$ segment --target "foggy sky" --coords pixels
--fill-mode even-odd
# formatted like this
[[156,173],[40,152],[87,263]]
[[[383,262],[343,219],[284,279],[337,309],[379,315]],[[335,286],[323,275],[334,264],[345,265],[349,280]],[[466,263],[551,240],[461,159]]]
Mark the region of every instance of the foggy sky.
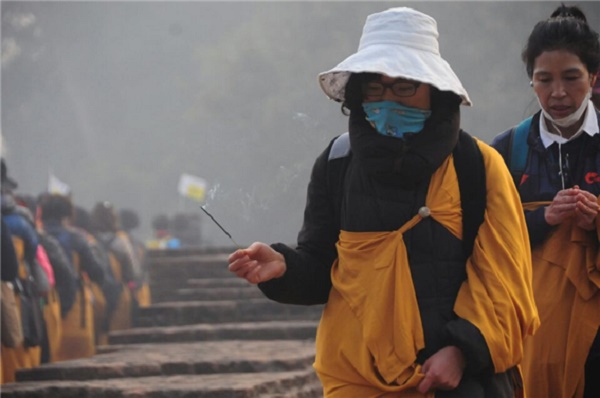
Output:
[[[327,99],[318,86],[317,74],[331,68],[356,50],[366,15],[395,6],[411,6],[437,19],[441,52],[463,83],[475,106],[471,108],[462,107],[462,128],[486,142],[538,109],[519,55],[527,36],[537,21],[547,18],[560,2],[85,2],[2,2],[1,126],[3,139],[2,150],[11,176],[19,182],[18,192],[36,195],[45,190],[50,172],[72,187],[74,203],[89,209],[99,200],[109,200],[119,208],[137,208],[142,220],[139,238],[149,238],[151,218],[160,213],[200,212],[196,203],[177,195],[177,181],[183,172],[204,178],[210,184],[205,206],[242,246],[255,241],[294,243],[301,223],[307,185],[313,161],[332,138],[346,131],[348,119],[341,114],[339,104]],[[228,238],[207,218],[202,219],[206,245],[230,246]],[[600,29],[600,2],[580,2],[591,26]]]

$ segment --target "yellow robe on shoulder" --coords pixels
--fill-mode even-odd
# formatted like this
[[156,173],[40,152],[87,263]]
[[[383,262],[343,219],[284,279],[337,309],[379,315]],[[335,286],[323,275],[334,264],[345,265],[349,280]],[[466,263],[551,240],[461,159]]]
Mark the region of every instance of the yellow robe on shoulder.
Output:
[[61,321],[62,332],[59,351],[56,354],[56,361],[84,358],[93,356],[95,352],[94,316],[93,309],[93,295],[89,279],[86,274],[80,272],[79,256],[75,253],[72,254],[75,267],[81,278],[81,284],[75,297],[74,304]]
[[119,297],[117,305],[110,319],[109,328],[110,331],[122,330],[131,328],[132,324],[132,297],[130,289],[123,279],[123,270],[122,265],[113,253],[109,252],[110,265],[113,274],[116,281],[122,285],[122,290]]
[[[22,342],[19,346],[13,348],[1,345],[0,350],[0,356],[2,376],[2,383],[7,383],[16,381],[16,371],[19,369],[36,367],[41,364],[41,346],[25,347]],[[27,279],[29,275],[24,259],[25,253],[24,241],[20,238],[16,236],[12,236],[13,243],[19,264],[18,274],[20,279]],[[21,300],[19,294],[15,294],[15,298],[19,313],[21,312]]]
[[[588,232],[578,227],[570,220],[564,222],[550,233],[546,241],[533,250],[533,283],[536,303],[540,314],[541,326],[535,336],[526,339],[523,366],[524,380],[532,397],[557,398],[582,398],[584,390],[584,367],[591,346],[600,326],[600,259],[599,246],[600,220],[597,219],[596,231]],[[549,202],[524,203],[525,209],[532,210]]]
[[[317,353],[314,366],[323,384],[325,397],[424,397],[416,389],[423,376],[420,365],[415,362],[418,353],[424,346],[423,330],[402,234],[422,220],[418,214],[395,232],[353,232],[341,231],[338,243],[338,258],[332,268],[332,289],[317,332]],[[522,357],[522,343],[525,335],[533,333],[539,323],[533,297],[531,281],[531,265],[528,235],[519,196],[503,161],[494,149],[478,141],[486,165],[487,188],[487,210],[474,245],[473,253],[466,265],[468,279],[461,286],[454,309],[457,315],[470,321],[481,331],[488,345],[496,372],[503,372],[518,364]],[[458,238],[462,239],[462,223],[459,188],[452,155],[433,174],[426,200],[431,216]]]
[[58,353],[60,350],[60,346],[62,338],[62,326],[60,306],[60,299],[57,291],[54,286],[49,292],[46,306],[44,307],[43,314],[46,326],[49,350],[49,362],[56,362]]

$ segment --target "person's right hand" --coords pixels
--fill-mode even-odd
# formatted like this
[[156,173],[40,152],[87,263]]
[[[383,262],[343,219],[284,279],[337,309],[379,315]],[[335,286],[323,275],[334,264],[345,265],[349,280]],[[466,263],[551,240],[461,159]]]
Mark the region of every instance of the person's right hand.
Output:
[[545,208],[545,219],[548,224],[553,226],[560,224],[567,219],[573,217],[575,214],[575,210],[577,206],[577,196],[580,191],[578,188],[570,188],[559,191],[554,198],[550,205]]
[[286,272],[286,265],[284,256],[267,245],[259,242],[255,242],[246,249],[240,249],[231,254],[228,259],[229,265],[228,269],[239,277],[245,279],[252,284],[256,284],[280,277]]
[[579,190],[578,192],[575,213],[575,219],[576,225],[585,230],[590,231],[594,230],[596,227],[596,218],[599,212],[598,199],[595,195],[587,191],[579,189],[579,186],[574,187]]
[[466,363],[464,354],[457,346],[446,346],[438,351],[425,361],[422,367],[422,371],[425,376],[416,389],[422,394],[426,394],[437,389],[442,390],[452,390],[456,388],[462,379]]

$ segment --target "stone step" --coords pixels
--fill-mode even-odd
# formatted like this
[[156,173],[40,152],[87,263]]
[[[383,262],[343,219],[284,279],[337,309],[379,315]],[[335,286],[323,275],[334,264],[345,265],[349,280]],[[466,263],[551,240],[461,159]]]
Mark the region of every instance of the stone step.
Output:
[[238,249],[236,246],[228,246],[226,247],[204,247],[200,248],[194,247],[189,248],[167,249],[148,249],[146,257],[150,259],[182,257],[190,257],[202,255],[227,255]]
[[203,280],[193,279],[176,284],[156,286],[152,288],[152,299],[154,303],[173,301],[200,300],[217,300],[240,299],[264,297],[258,287],[238,278],[219,278],[215,279],[207,279]]
[[202,255],[175,257],[167,257],[151,258],[147,260],[147,267],[151,280],[160,282],[173,280],[194,278],[217,277],[223,277],[232,275],[228,270],[228,264],[227,262],[228,254],[204,254]]
[[251,285],[234,288],[227,287],[201,288],[203,289],[191,288],[178,289],[177,293],[177,297],[182,301],[217,300],[225,300],[238,299],[240,300],[252,298],[263,298],[264,296],[258,287]]
[[318,324],[317,320],[309,321],[300,320],[294,321],[254,322],[213,324],[202,324],[183,326],[175,326],[140,328],[111,332],[108,337],[110,345],[137,344],[155,344],[198,341],[229,340],[270,340],[311,339],[315,337]]
[[147,344],[103,346],[95,357],[45,364],[39,367],[17,371],[17,382],[31,381],[88,380],[177,375],[234,373],[278,372],[300,370],[310,367],[314,359],[314,340],[240,341],[216,341],[172,344]]
[[225,287],[235,288],[253,286],[257,289],[259,288],[254,285],[252,285],[244,279],[236,277],[230,273],[230,277],[216,278],[191,278],[186,280],[186,286],[190,288],[202,289],[202,288]]
[[323,391],[322,386],[320,382],[317,377],[315,377],[316,381],[307,383],[299,387],[295,386],[291,386],[286,392],[282,393],[270,393],[265,395],[261,395],[261,398],[310,398],[323,397]]
[[228,287],[192,288],[187,288],[172,289],[161,291],[152,291],[152,299],[154,303],[173,301],[225,300],[239,299],[258,298],[265,297],[256,286],[248,285],[249,286]]
[[233,300],[211,301],[187,301],[158,303],[146,308],[140,308],[135,320],[135,327],[174,326],[209,323],[222,323],[258,321],[293,320],[319,320],[323,305],[313,306],[288,305],[275,302],[265,298],[257,298],[237,301]]
[[2,398],[171,398],[261,398],[265,397],[294,398],[319,398],[323,396],[318,379],[311,367],[301,370],[279,372],[235,373],[200,375],[183,375],[112,379],[108,382],[104,380],[76,381],[53,381],[13,383],[2,385]]

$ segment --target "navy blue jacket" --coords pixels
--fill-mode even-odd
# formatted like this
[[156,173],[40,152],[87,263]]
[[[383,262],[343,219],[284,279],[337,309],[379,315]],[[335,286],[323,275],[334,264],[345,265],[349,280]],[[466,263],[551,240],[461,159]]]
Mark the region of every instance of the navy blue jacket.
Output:
[[65,251],[69,255],[77,253],[80,260],[81,271],[85,271],[92,280],[102,287],[105,277],[105,272],[101,262],[94,253],[85,236],[73,229],[64,226],[58,222],[51,222],[45,221],[44,228],[47,233],[55,238],[61,245]]

